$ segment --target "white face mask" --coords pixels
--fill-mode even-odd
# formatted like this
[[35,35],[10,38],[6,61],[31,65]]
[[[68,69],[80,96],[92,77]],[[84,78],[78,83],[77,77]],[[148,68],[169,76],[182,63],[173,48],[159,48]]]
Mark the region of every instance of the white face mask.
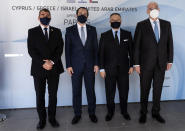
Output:
[[154,8],[151,12],[150,10],[150,17],[154,19],[158,18],[159,14],[159,10],[155,9]]

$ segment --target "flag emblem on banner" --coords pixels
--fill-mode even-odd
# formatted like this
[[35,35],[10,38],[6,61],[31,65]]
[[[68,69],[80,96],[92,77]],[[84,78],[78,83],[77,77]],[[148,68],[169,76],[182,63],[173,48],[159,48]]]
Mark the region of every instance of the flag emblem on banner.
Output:
[[98,0],[67,0],[67,3],[98,3]]

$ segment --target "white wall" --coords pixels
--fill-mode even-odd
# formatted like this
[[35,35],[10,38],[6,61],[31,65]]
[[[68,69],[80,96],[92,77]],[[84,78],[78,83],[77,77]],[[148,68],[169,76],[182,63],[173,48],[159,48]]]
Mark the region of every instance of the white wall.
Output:
[[[55,6],[56,10],[51,10],[52,18],[51,26],[52,25],[61,29],[64,37],[65,32],[65,28],[73,24],[70,22],[66,24],[64,21],[74,21],[76,18],[74,17],[75,11],[65,11],[57,10],[64,6],[73,7],[85,6],[92,7],[96,7],[97,9],[93,11],[91,7],[89,21],[91,24],[97,27],[98,37],[100,36],[100,33],[109,29],[109,16],[113,11],[95,11],[99,8],[106,7],[112,7],[115,9],[116,6],[126,9],[127,8],[131,11],[118,11],[122,16],[122,27],[127,29],[133,33],[137,22],[147,18],[146,11],[146,6],[149,1],[147,0],[134,0],[130,1],[126,0],[118,0],[114,1],[110,0],[98,0],[98,3],[87,3],[83,4],[75,3],[67,3],[67,0],[63,1],[55,0],[34,0],[30,1],[24,0],[7,0],[1,2],[0,15],[1,16],[0,23],[0,62],[1,60],[0,69],[0,109],[9,108],[20,108],[35,107],[35,94],[33,82],[30,72],[31,60],[27,52],[27,46],[26,42],[27,36],[27,30],[32,27],[39,25],[37,18],[38,14],[37,6],[46,5],[51,6]],[[185,99],[185,90],[181,88],[184,86],[184,68],[185,62],[182,56],[185,55],[183,51],[185,47],[182,42],[183,42],[185,38],[180,35],[185,33],[185,26],[184,28],[185,17],[184,8],[178,3],[185,3],[181,0],[176,0],[175,3],[170,0],[158,1],[160,3],[161,11],[160,17],[171,21],[173,29],[175,50],[175,59],[172,71],[166,72],[166,81],[165,79],[162,99],[164,100]],[[58,95],[58,105],[66,106],[72,104],[72,89],[70,76],[66,73],[61,74]],[[130,76],[130,83],[129,102],[139,102],[139,76],[135,73]],[[104,80],[97,74],[95,88],[96,90],[97,104],[105,104],[105,95]],[[11,10],[19,6],[31,6],[32,10]],[[87,104],[85,91],[83,86],[83,104]],[[5,54],[20,54],[16,57],[5,57]],[[116,102],[119,102],[117,93],[115,98]],[[64,54],[62,60],[65,66]],[[48,100],[46,94],[46,106]],[[69,15],[73,15],[73,17],[69,17]],[[81,0],[76,0],[77,2]],[[172,15],[176,17],[171,17]]]

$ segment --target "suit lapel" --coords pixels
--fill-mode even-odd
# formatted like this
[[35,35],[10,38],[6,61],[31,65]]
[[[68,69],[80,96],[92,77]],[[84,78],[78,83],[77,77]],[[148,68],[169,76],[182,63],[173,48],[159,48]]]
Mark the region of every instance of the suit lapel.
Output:
[[77,41],[79,41],[83,47],[83,44],[80,37],[80,33],[79,35],[77,24],[75,25],[74,26],[74,34],[77,38]]
[[38,29],[40,35],[38,35],[42,37],[40,38],[45,42],[46,42],[44,34],[42,29],[40,25],[39,24]]
[[113,29],[109,30],[109,35],[110,43],[114,44],[113,45],[114,47],[116,44],[115,45],[115,41],[112,30]]
[[156,43],[157,43],[157,41],[155,37],[155,36],[151,23],[149,19],[148,18],[146,24],[147,22],[147,27],[152,36]]
[[[113,42],[114,47],[116,45],[115,41],[115,37],[112,31],[112,29],[111,29],[109,34],[111,35],[109,36],[111,41],[112,44]],[[120,38],[119,45],[121,45],[122,38],[123,40],[124,38],[124,32],[120,27]],[[118,37],[119,37],[119,36],[118,35]]]
[[120,31],[120,46],[122,41],[125,37],[124,32],[121,28]]
[[49,39],[47,45],[49,48],[51,50],[55,48],[56,43],[52,41],[55,41],[55,32],[54,28],[50,26],[49,29]]
[[41,45],[39,46],[43,46],[42,47],[45,51],[49,52],[50,48],[49,47],[49,42],[46,41],[44,34],[41,27],[39,25],[38,27],[38,31],[39,35],[38,35],[41,41],[39,44]]
[[163,36],[163,31],[164,27],[163,23],[159,18],[160,28],[160,35],[159,44]]
[[87,26],[86,24],[87,36],[85,44],[85,48],[87,46],[90,35],[90,32],[91,30],[88,24]]
[[49,31],[49,41],[52,39],[54,31],[53,27],[50,26]]

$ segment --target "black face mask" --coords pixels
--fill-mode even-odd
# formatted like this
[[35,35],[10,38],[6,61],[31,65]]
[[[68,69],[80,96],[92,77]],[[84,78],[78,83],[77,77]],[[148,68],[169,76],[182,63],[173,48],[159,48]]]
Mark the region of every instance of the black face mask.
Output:
[[111,22],[111,27],[114,28],[119,28],[121,24],[121,22]]
[[44,18],[40,18],[40,20],[41,24],[45,25],[49,25],[51,18],[45,17]]
[[83,24],[84,23],[87,21],[87,17],[83,15],[81,15],[77,17],[77,20],[81,23]]

